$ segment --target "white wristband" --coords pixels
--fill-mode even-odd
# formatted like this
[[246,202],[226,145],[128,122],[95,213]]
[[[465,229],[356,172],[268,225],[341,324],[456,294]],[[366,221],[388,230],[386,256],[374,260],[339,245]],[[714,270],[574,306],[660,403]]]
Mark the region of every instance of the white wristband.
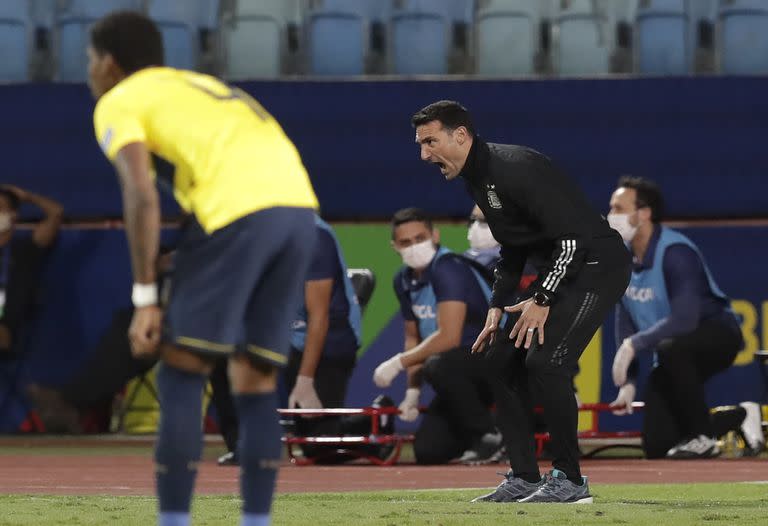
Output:
[[151,284],[134,283],[132,291],[132,302],[135,308],[139,308],[156,305],[158,304],[158,292],[157,285],[153,283]]

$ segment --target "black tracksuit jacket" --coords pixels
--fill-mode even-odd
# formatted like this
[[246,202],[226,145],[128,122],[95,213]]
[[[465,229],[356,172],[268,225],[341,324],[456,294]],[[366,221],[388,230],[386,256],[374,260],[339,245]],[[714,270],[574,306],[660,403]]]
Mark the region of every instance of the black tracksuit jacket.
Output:
[[483,212],[495,239],[502,245],[501,258],[495,270],[495,280],[491,302],[492,308],[512,305],[525,262],[529,261],[538,271],[537,279],[528,290],[529,295],[541,290],[556,302],[558,292],[564,284],[576,279],[585,265],[599,261],[604,269],[614,265],[627,265],[628,254],[619,235],[593,207],[582,190],[569,178],[560,172],[545,155],[523,146],[486,143],[476,137],[460,176],[464,178],[468,191]]

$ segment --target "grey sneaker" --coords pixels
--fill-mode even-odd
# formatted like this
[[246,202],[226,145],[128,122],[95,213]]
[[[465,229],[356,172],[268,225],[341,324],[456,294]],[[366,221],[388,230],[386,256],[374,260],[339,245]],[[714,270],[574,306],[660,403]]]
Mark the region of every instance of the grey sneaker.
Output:
[[740,431],[745,443],[745,456],[756,456],[760,454],[765,447],[765,438],[762,428],[762,417],[760,405],[754,402],[743,402],[739,404],[746,412],[746,416],[740,427]]
[[666,457],[672,459],[698,459],[713,458],[720,455],[721,451],[716,442],[713,438],[702,435],[683,442],[672,448],[667,452]]
[[470,502],[496,502],[501,503],[516,502],[523,498],[527,497],[537,491],[541,486],[544,479],[536,483],[528,482],[520,478],[514,477],[513,473],[511,470],[505,474],[500,472],[505,478],[497,487],[494,491],[485,495],[475,498]]
[[579,486],[568,480],[564,472],[554,469],[551,473],[545,475],[543,484],[537,491],[526,498],[521,499],[519,503],[560,503],[589,504],[593,503],[593,499],[589,492],[587,477],[582,477],[583,483]]

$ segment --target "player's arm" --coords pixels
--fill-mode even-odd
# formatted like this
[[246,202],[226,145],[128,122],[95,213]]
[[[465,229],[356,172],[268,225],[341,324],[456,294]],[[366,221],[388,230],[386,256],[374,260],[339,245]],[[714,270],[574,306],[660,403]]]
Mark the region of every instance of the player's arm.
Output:
[[408,367],[425,362],[430,356],[450,350],[460,345],[467,307],[463,301],[442,301],[437,304],[437,330],[412,349],[403,353],[401,360],[404,367]]
[[329,315],[331,298],[333,286],[333,279],[324,279],[320,280],[305,281],[305,304],[307,315],[306,339],[298,375],[307,377],[314,378],[324,348],[329,326]]
[[60,228],[63,219],[64,211],[63,206],[53,199],[24,190],[18,187],[10,185],[2,186],[16,195],[20,202],[28,203],[39,208],[43,212],[44,217],[35,227],[32,235],[32,239],[35,245],[42,248],[47,248],[52,244],[56,237]]
[[113,162],[117,171],[123,198],[125,228],[130,249],[134,283],[150,285],[155,283],[156,278],[155,265],[159,249],[160,221],[160,208],[158,192],[151,174],[149,151],[143,142],[135,142],[123,146],[118,152]]
[[[416,321],[406,320],[404,324],[404,351],[406,352],[416,347],[419,343],[418,327]],[[407,368],[407,384],[409,388],[420,388],[422,383],[421,364],[417,364]]]

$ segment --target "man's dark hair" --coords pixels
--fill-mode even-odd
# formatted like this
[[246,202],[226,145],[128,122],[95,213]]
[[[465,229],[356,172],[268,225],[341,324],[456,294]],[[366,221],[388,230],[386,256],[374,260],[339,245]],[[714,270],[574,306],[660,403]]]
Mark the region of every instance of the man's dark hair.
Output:
[[97,22],[92,26],[90,33],[90,42],[95,51],[101,54],[107,53],[111,54],[118,65],[126,74],[131,74],[142,69],[153,66],[162,66],[164,62],[164,55],[162,37],[160,32],[154,22],[147,17],[139,13],[130,11],[119,11],[108,15]]
[[662,193],[658,185],[652,180],[641,177],[627,175],[620,177],[618,183],[618,188],[625,188],[634,189],[636,193],[636,197],[635,204],[637,208],[647,207],[651,209],[651,219],[653,223],[660,223],[664,215],[664,203]]
[[17,195],[11,191],[6,189],[0,188],[0,196],[4,197],[8,200],[11,207],[14,211],[18,210],[20,206],[20,201]]
[[475,130],[471,116],[466,108],[456,101],[442,100],[433,103],[423,108],[413,115],[411,121],[414,128],[428,123],[434,121],[439,121],[446,130],[453,131],[462,125],[466,128],[470,136],[475,137]]
[[392,232],[392,236],[394,239],[394,232],[397,227],[403,224],[411,222],[420,222],[425,224],[429,231],[433,231],[433,225],[431,217],[423,210],[413,207],[412,207],[399,210],[394,214],[391,221]]

